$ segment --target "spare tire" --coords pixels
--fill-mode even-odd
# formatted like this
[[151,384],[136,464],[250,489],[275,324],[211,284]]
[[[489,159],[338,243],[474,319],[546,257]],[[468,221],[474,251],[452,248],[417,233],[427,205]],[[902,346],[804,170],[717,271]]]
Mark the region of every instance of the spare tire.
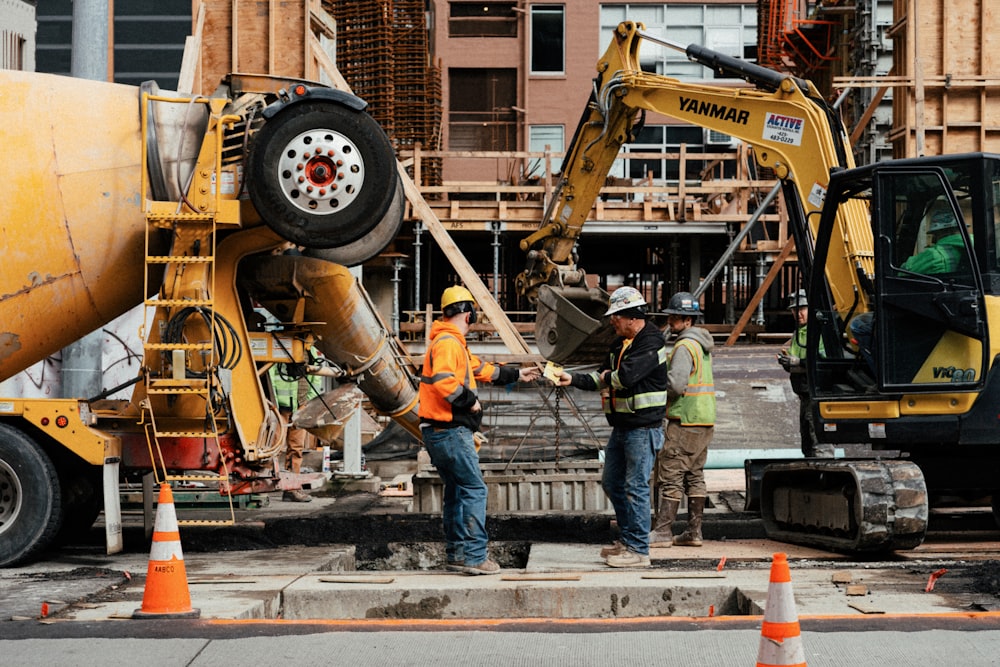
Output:
[[307,247],[304,251],[305,256],[313,257],[350,267],[362,264],[373,258],[381,252],[392,242],[402,225],[405,200],[402,182],[397,178],[396,194],[390,206],[383,217],[370,232],[361,238],[348,244],[333,248],[320,249]]
[[326,100],[293,104],[270,118],[253,138],[249,158],[248,188],[252,202],[265,223],[283,238],[299,245],[316,248],[334,248],[356,241],[372,231],[382,220],[396,193],[396,160],[391,144],[379,125],[366,113]]

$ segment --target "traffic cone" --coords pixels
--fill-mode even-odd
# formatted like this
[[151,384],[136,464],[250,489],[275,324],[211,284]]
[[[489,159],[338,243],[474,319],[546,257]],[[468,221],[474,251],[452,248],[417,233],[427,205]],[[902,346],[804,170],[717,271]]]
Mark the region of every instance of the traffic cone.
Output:
[[800,628],[796,612],[789,567],[785,553],[775,553],[773,556],[768,593],[756,667],[806,667],[806,663],[800,633]]
[[131,617],[135,619],[196,618],[200,617],[200,609],[192,609],[171,487],[166,483],[160,485],[160,490],[142,605]]

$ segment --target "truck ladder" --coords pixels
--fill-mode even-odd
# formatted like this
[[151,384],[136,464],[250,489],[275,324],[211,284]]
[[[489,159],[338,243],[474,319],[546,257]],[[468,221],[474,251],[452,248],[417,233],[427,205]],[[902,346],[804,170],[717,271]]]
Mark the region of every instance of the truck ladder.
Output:
[[[220,108],[210,100],[200,99],[179,101],[208,103],[214,115],[207,131],[216,133],[214,156],[201,152],[188,193],[180,202],[150,200],[148,170],[143,170],[142,192],[146,221],[144,292],[144,385],[146,397],[140,401],[141,415],[156,483],[197,482],[217,484],[219,492],[228,498],[229,518],[221,520],[179,520],[178,525],[233,525],[235,520],[226,451],[222,447],[221,432],[229,431],[228,390],[226,360],[220,358],[219,331],[224,322],[216,311],[214,299],[217,231],[220,224],[222,171],[221,165],[223,124],[232,118],[220,115]],[[170,455],[164,456],[164,449],[183,438],[202,439],[205,457],[217,456],[217,471],[175,473],[178,464],[169,465]],[[178,102],[144,94],[141,108],[144,137],[149,120],[152,101]],[[153,248],[161,248],[168,235],[168,254],[155,254]],[[142,164],[146,164],[148,147],[144,141]],[[198,340],[189,342],[189,334]],[[222,214],[226,223],[233,222]]]

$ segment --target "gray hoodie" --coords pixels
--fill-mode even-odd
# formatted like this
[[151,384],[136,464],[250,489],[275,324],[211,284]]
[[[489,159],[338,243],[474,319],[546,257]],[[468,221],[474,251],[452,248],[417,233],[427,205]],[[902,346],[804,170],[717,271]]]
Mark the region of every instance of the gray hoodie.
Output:
[[[693,368],[693,361],[687,349],[683,347],[678,348],[676,343],[683,339],[692,339],[699,344],[706,353],[711,354],[714,347],[714,340],[707,330],[696,326],[692,326],[682,332],[672,339],[675,352],[671,359],[668,371],[668,398],[672,399],[684,394],[688,384],[688,380]],[[668,344],[672,341],[668,335]]]

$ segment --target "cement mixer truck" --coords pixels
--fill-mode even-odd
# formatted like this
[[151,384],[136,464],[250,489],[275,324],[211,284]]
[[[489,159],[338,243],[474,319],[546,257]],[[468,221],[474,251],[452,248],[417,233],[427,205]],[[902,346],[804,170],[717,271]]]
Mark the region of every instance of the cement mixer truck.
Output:
[[[272,459],[282,446],[286,425],[271,402],[266,369],[275,362],[302,363],[311,345],[320,349],[347,381],[357,382],[375,408],[416,433],[416,392],[411,367],[347,266],[360,264],[382,251],[400,229],[403,197],[391,144],[357,97],[309,82],[231,74],[210,97],[161,91],[153,82],[135,87],[33,73],[0,70],[0,132],[5,159],[0,164],[0,220],[6,254],[0,278],[0,381],[11,377],[136,307],[143,310],[141,371],[123,387],[71,398],[0,397],[0,567],[30,560],[62,536],[90,527],[104,508],[109,553],[122,549],[119,480],[153,473],[158,483],[206,479],[225,496],[275,490],[279,481]],[[263,307],[282,321],[278,328],[259,326],[255,313]],[[303,249],[296,257],[275,252],[290,243]]]

